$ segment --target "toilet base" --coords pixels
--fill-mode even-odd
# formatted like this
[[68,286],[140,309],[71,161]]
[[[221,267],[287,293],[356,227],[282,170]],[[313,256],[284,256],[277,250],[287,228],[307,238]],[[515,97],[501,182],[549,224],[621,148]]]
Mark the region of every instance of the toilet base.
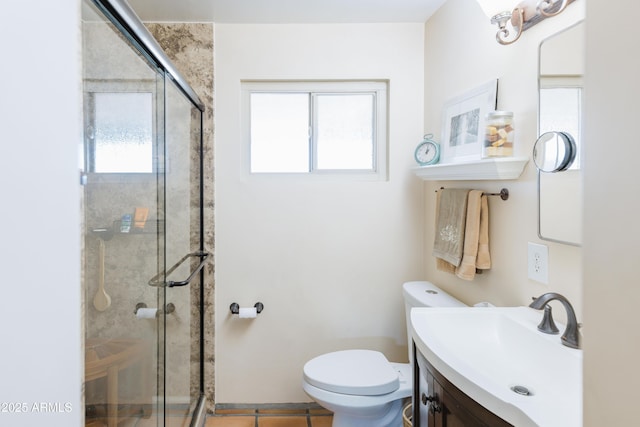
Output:
[[333,418],[332,427],[403,427],[402,416],[402,400],[399,399],[377,408],[372,413],[357,413],[343,412],[339,411],[334,413]]

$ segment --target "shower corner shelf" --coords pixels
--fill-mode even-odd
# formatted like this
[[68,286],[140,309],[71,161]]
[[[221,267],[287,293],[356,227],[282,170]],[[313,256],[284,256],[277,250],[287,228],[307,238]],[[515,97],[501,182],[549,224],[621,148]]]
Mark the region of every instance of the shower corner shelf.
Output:
[[163,220],[147,220],[143,229],[136,228],[132,226],[129,232],[121,232],[121,220],[114,220],[110,227],[91,228],[91,234],[95,236],[103,238],[103,240],[108,240],[114,236],[139,235],[157,234],[163,227]]
[[528,161],[528,157],[507,157],[503,158],[485,159],[473,161],[454,163],[444,163],[413,168],[414,174],[425,181],[454,180],[513,180],[519,178],[523,171]]

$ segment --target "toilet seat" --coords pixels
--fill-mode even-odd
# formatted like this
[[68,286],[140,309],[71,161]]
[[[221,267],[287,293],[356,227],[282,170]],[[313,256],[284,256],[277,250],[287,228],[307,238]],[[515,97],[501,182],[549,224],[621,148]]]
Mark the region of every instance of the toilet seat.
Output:
[[364,396],[371,396],[391,393],[399,388],[400,384],[398,373],[382,353],[370,350],[347,350],[324,354],[313,359],[306,363],[303,370],[304,379],[309,384],[321,389],[335,393]]

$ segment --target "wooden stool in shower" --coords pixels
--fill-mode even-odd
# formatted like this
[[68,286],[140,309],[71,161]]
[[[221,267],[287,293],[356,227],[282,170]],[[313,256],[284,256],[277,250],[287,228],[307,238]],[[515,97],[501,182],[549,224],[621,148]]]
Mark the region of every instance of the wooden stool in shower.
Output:
[[140,378],[138,379],[142,390],[142,413],[146,416],[150,415],[151,400],[150,375],[152,364],[150,347],[146,341],[130,339],[87,339],[85,343],[85,383],[106,377],[106,403],[107,411],[106,418],[108,427],[117,427],[120,415],[125,416],[132,415],[129,413],[119,414],[118,373],[136,363],[139,363]]

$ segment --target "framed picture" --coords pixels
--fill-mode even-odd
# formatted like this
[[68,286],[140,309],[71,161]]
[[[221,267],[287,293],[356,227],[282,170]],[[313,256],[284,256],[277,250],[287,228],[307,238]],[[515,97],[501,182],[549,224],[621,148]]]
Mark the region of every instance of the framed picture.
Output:
[[497,90],[498,80],[495,79],[460,96],[450,100],[444,105],[442,123],[442,139],[441,146],[443,163],[453,163],[463,161],[481,160],[482,146],[484,138],[484,123],[485,117],[488,112],[496,110],[497,104]]

